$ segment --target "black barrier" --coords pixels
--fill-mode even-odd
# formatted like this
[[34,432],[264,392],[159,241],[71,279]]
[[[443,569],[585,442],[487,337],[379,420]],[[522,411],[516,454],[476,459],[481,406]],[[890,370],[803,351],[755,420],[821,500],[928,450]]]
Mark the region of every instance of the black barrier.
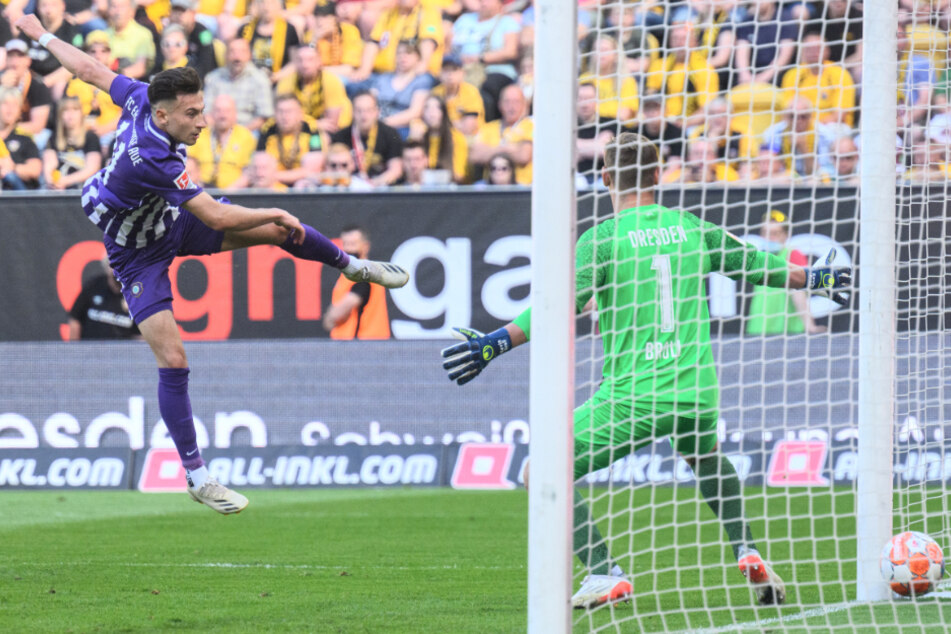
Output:
[[[516,315],[526,304],[529,291],[530,193],[526,191],[467,190],[454,192],[278,194],[234,194],[233,202],[257,207],[282,206],[332,237],[351,222],[365,226],[371,234],[374,258],[393,258],[413,270],[411,286],[389,295],[388,304],[394,338],[445,338],[447,325],[467,324],[486,330]],[[337,271],[294,261],[275,248],[183,260],[174,269],[177,318],[192,339],[295,338],[328,336],[320,326],[321,309],[328,305]],[[102,250],[99,231],[81,214],[78,197],[69,194],[27,197],[4,195],[0,202],[0,290],[5,309],[0,310],[0,341],[59,340],[65,332],[65,314],[84,276],[92,275]],[[661,203],[684,208],[739,235],[755,233],[766,210],[778,208],[790,217],[794,235],[815,234],[832,238],[858,261],[857,191],[850,189],[698,189],[661,190]],[[915,191],[905,193],[900,211],[899,261],[923,263],[899,269],[899,282],[906,285],[944,280],[943,290],[928,294],[921,319],[910,316],[901,320],[901,327],[916,330],[949,324],[950,317],[935,309],[951,303],[944,242],[951,233],[943,196]],[[579,233],[611,212],[605,194],[579,196]],[[714,333],[740,333],[746,293],[740,293],[738,306],[713,321]],[[830,320],[833,331],[858,330],[854,313],[840,312]],[[912,295],[900,289],[899,306],[911,304]],[[589,324],[582,320],[580,332]]]

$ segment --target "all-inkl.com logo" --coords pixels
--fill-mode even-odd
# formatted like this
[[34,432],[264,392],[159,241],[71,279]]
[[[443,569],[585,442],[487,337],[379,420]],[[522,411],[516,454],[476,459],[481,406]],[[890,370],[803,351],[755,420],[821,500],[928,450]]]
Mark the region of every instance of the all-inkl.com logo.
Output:
[[143,291],[143,284],[140,282],[134,282],[131,287],[131,292],[133,296],[137,297],[141,295]]

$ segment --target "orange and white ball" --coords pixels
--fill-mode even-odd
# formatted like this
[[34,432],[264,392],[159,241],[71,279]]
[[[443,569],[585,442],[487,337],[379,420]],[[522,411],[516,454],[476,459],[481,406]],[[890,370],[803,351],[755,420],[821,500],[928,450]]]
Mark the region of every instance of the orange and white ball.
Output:
[[920,596],[931,592],[944,575],[945,566],[942,549],[930,536],[920,532],[909,531],[895,535],[883,548],[880,564],[883,577],[895,593],[902,596]]

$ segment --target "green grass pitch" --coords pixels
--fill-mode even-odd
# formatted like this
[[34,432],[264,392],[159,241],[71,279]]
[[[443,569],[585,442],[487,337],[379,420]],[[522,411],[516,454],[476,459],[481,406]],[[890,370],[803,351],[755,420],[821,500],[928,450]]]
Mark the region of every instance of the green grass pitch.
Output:
[[[195,504],[184,495],[148,495],[130,492],[0,492],[0,632],[209,632],[517,632],[526,630],[526,491],[496,492],[407,489],[403,490],[249,491],[252,505],[239,516],[223,517]],[[748,512],[759,535],[769,534],[765,549],[790,586],[790,607],[751,608],[752,597],[721,539],[719,526],[691,488],[621,488],[610,496],[597,489],[596,512],[606,515],[601,525],[623,567],[633,572],[636,600],[613,608],[574,613],[576,631],[669,631],[727,627],[762,620],[750,631],[851,631],[850,622],[861,631],[946,631],[951,605],[933,598],[868,606],[842,604],[853,591],[854,567],[844,563],[854,551],[851,492],[749,490]],[[936,518],[923,529],[941,532],[945,518]],[[939,509],[944,499],[930,500]]]

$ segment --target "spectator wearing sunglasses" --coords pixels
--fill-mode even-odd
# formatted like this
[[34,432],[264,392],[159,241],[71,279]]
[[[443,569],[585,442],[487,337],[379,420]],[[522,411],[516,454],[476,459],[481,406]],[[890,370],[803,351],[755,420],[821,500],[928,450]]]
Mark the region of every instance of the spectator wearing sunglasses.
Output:
[[515,174],[515,164],[509,155],[504,153],[499,153],[492,156],[488,162],[486,171],[487,179],[479,182],[479,184],[488,185],[498,185],[507,186],[516,185]]

